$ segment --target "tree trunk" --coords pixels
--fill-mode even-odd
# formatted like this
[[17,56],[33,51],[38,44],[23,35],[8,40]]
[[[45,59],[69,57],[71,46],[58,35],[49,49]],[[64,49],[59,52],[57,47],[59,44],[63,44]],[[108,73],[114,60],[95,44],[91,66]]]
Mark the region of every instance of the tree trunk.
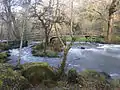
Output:
[[22,49],[23,41],[24,33],[24,29],[25,21],[23,20],[22,30],[21,35],[20,46],[19,51],[19,55],[18,62],[17,66],[20,66],[21,56]]
[[71,37],[73,37],[73,0],[71,0],[71,20],[70,24],[71,22],[70,29]]
[[12,16],[13,27],[13,31],[15,38],[19,40],[20,38],[20,32],[19,32],[17,23],[14,16]]
[[0,36],[0,40],[3,40],[4,39],[3,36],[4,38],[3,33],[3,23],[1,23],[1,29]]
[[60,68],[59,69],[59,75],[58,76],[59,78],[64,74],[65,70],[66,63],[67,59],[67,55],[70,48],[73,43],[73,41],[71,41],[71,42],[68,46],[64,44],[63,40],[61,39],[59,34],[58,31],[59,27],[58,29],[56,24],[55,22],[54,26],[56,33],[56,35],[63,46],[64,50],[64,54],[63,57]]
[[109,15],[108,22],[108,28],[107,35],[107,39],[108,43],[111,43],[112,37],[112,33],[113,21],[112,15]]
[[44,52],[46,55],[46,52],[49,41],[48,39],[49,39],[47,32],[47,28],[45,28],[45,43]]

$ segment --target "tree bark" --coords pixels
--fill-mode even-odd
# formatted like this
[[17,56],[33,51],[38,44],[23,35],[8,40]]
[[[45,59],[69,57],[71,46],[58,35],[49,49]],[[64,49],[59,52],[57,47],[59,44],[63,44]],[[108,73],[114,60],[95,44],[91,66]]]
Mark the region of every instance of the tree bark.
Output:
[[108,26],[107,35],[107,39],[108,43],[111,43],[112,38],[112,34],[113,22],[113,17],[115,12],[117,11],[117,7],[119,4],[120,3],[119,0],[112,0],[112,2],[109,8],[108,22]]
[[71,25],[70,25],[71,37],[73,37],[73,0],[71,0]]
[[46,52],[49,41],[48,39],[49,39],[47,31],[47,28],[45,28],[45,43],[44,52],[46,55]]
[[108,26],[107,37],[108,43],[110,43],[112,39],[112,32],[113,24],[113,20],[112,16],[114,15],[109,15],[108,22]]

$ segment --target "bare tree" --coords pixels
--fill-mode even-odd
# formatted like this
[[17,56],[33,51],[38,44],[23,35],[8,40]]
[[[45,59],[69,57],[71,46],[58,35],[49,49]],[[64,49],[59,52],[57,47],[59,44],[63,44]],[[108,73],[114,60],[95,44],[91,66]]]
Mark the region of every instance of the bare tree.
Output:
[[[118,11],[119,9],[118,8],[120,4],[120,1],[118,0],[109,0],[111,1],[104,0],[100,0],[99,2],[95,0],[91,1],[90,0],[91,4],[90,2],[88,6],[90,7],[86,10],[89,12],[93,14],[93,19],[95,19],[95,16],[97,17],[96,20],[100,20],[98,21],[102,20],[104,23],[108,23],[107,24],[107,31],[106,29],[107,33],[105,32],[103,32],[107,34],[103,34],[106,36],[106,41],[110,43],[112,38],[113,25],[114,13]],[[96,13],[100,16],[94,15],[96,14]],[[106,24],[104,24],[104,26],[105,28],[106,26],[105,27]]]
[[119,10],[117,9],[118,5],[120,5],[120,1],[118,0],[112,0],[112,4],[111,2],[109,9],[108,10],[108,25],[107,36],[108,42],[111,42],[112,36],[112,31],[113,23],[114,13]]
[[21,56],[23,43],[24,37],[24,33],[27,26],[26,26],[28,18],[28,12],[29,6],[31,2],[31,0],[25,0],[22,4],[23,9],[24,7],[24,12],[22,14],[22,28],[20,41],[19,54],[18,62],[17,66],[19,67],[20,66]]
[[[43,30],[44,28],[45,38],[45,44],[44,53],[46,53],[46,49],[49,43],[49,35],[51,31],[53,25],[52,16],[51,14],[52,10],[51,0],[49,1],[49,5],[47,6],[45,6],[41,4],[43,2],[39,1],[41,2],[35,2],[34,6],[32,6],[33,12],[32,16],[35,17],[37,17],[40,22],[41,22],[42,26]],[[40,10],[37,9],[37,6],[42,6],[42,9]]]
[[2,10],[0,14],[0,15],[2,19],[2,21],[3,19],[6,24],[7,28],[7,34],[8,32],[7,39],[9,40],[14,38],[19,39],[19,32],[17,26],[16,20],[14,15],[12,11],[12,7],[15,6],[16,1],[14,0],[2,0],[1,4],[2,2]]

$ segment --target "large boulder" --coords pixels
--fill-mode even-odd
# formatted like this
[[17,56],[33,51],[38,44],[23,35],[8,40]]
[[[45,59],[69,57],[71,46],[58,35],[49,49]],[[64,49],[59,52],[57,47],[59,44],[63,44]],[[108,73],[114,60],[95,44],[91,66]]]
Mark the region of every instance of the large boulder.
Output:
[[14,90],[12,89],[17,90],[25,90],[23,89],[28,88],[29,84],[27,80],[28,79],[26,79],[18,73],[15,71],[13,71],[13,67],[11,65],[4,63],[5,64],[0,64],[0,90]]
[[45,62],[41,63],[27,63],[22,66],[23,67],[22,74],[23,76],[27,78],[32,85],[37,85],[46,80],[54,80],[55,79],[55,75],[52,69],[48,64],[49,63],[43,63]]
[[[50,43],[51,48],[53,51],[60,52],[62,51],[63,46],[58,38],[57,37],[55,38],[51,38]],[[62,39],[63,43],[66,44],[65,40]]]

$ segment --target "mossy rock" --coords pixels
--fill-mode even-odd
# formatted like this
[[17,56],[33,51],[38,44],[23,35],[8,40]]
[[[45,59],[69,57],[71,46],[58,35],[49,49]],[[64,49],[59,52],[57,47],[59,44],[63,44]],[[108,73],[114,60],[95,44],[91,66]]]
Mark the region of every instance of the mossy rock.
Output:
[[[38,44],[32,47],[32,52],[33,56],[47,57],[58,57],[58,49],[57,51],[58,47],[55,43],[54,48],[54,50],[52,45],[48,45],[46,49],[46,54],[44,51],[44,43],[40,43],[42,44]],[[61,47],[60,48],[61,50]]]
[[45,54],[44,51],[36,51],[33,53],[33,57],[34,56],[47,57],[59,57],[57,52],[51,50],[47,50]]
[[47,57],[58,57],[58,53],[54,51],[50,50],[45,51],[47,52]]
[[40,84],[42,81],[47,80],[54,80],[55,76],[55,75],[51,67],[46,63],[27,63],[23,65],[22,75],[28,79],[32,85]]
[[82,72],[79,74],[79,81],[81,84],[82,85],[86,87],[92,87],[102,89],[111,88],[111,85],[106,78],[107,77],[99,72],[97,72],[93,70],[86,70]]
[[[50,39],[50,43],[49,43],[51,50],[56,51],[54,52],[59,52],[63,51],[63,46],[61,42],[58,37],[51,37]],[[66,45],[66,37],[60,37],[64,44]]]
[[100,73],[93,70],[86,70],[82,72],[79,74],[87,78],[92,78],[101,80],[105,80],[105,76],[101,74]]
[[28,88],[29,84],[27,80],[28,79],[26,79],[18,73],[17,72],[12,70],[13,68],[11,65],[7,64],[0,64],[0,90],[13,90],[13,88],[16,90],[25,90],[23,89]]
[[62,50],[63,45],[61,43],[58,38],[54,38],[51,42],[50,45],[52,50],[57,52],[61,52]]
[[40,65],[41,66],[45,67],[49,67],[49,64],[45,62],[38,62],[40,63],[36,62],[32,62],[30,63],[26,63],[22,65],[23,70],[25,70],[31,67],[32,66]]

